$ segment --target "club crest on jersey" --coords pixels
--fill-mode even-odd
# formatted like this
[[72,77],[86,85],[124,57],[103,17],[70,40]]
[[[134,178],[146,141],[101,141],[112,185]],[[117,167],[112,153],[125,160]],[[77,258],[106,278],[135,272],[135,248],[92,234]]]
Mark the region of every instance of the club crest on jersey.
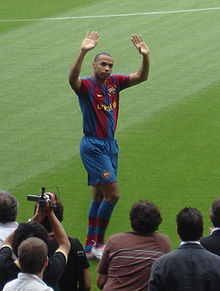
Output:
[[110,85],[112,86],[108,88],[108,92],[110,95],[114,95],[116,91],[116,86],[112,85]]
[[102,178],[103,178],[107,180],[109,180],[111,176],[111,172],[107,170],[105,170],[102,174]]

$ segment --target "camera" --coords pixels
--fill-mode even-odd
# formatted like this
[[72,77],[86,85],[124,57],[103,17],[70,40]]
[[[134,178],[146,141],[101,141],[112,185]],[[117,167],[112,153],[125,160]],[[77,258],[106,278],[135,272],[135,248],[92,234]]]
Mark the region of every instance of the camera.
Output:
[[50,195],[46,194],[45,191],[45,187],[42,187],[42,192],[40,196],[34,195],[28,195],[27,198],[28,201],[33,201],[38,202],[40,208],[44,208],[46,205],[46,201],[50,202],[49,203],[49,205],[52,209],[54,206],[51,202],[51,198]]

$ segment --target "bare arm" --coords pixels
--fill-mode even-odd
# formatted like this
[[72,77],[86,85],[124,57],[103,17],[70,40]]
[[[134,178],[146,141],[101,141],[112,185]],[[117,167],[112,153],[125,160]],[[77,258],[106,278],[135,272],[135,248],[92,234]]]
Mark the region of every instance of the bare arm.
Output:
[[85,291],[89,291],[91,288],[91,283],[89,270],[88,268],[83,270],[84,276],[84,289]]
[[85,37],[82,43],[80,51],[73,64],[70,71],[69,76],[69,82],[72,89],[76,91],[80,89],[81,83],[80,75],[81,69],[82,64],[85,56],[88,51],[94,48],[97,44],[99,35],[98,36],[98,32],[94,32],[94,31],[90,34],[87,32]]
[[58,250],[60,251],[67,257],[69,253],[70,247],[70,243],[66,233],[62,225],[55,215],[53,211],[50,211],[48,218],[49,220],[55,235],[55,237],[59,246]]
[[144,41],[141,35],[133,34],[131,38],[132,41],[134,45],[142,55],[142,63],[140,68],[137,72],[130,75],[129,86],[137,85],[138,84],[148,79],[150,65],[149,56],[149,49],[147,45]]
[[[58,250],[62,252],[66,257],[67,258],[70,248],[70,243],[66,233],[62,225],[55,215],[48,201],[46,201],[46,203],[45,207],[39,207],[39,204],[37,207],[36,211],[32,220],[39,222],[40,222],[47,216],[49,220],[59,247]],[[55,198],[50,194],[52,193],[46,193],[51,195],[51,203],[54,204],[54,200]]]
[[97,273],[96,282],[97,285],[100,290],[102,290],[107,280],[107,275],[103,274]]

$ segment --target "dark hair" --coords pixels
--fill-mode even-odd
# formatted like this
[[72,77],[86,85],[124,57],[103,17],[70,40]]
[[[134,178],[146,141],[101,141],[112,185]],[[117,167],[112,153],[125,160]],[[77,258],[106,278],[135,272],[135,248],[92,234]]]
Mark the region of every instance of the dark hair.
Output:
[[49,244],[49,240],[47,231],[46,230],[40,223],[34,221],[30,221],[32,222],[21,223],[15,231],[13,245],[13,250],[17,257],[18,249],[18,248],[22,241],[23,241],[28,238],[32,237],[36,237],[42,239],[47,245]]
[[94,58],[94,62],[96,62],[99,58],[101,55],[105,55],[111,57],[112,57],[110,54],[104,52],[97,54]]
[[40,273],[44,267],[47,256],[48,249],[47,246],[44,241],[38,238],[33,238],[33,237],[25,240],[19,245],[18,250],[18,259],[21,266],[21,270],[25,273],[36,274]]
[[[62,222],[63,218],[63,213],[64,209],[63,205],[59,199],[58,198],[56,194],[51,192],[51,193],[55,195],[56,202],[56,206],[53,209],[53,211],[55,215],[60,222]],[[49,220],[48,217],[45,217],[40,223],[44,226],[48,233],[52,231],[52,228]],[[37,203],[35,206],[35,210],[36,212]]]
[[180,237],[183,241],[188,241],[192,240],[193,241],[198,240],[201,238],[203,231],[203,218],[201,213],[198,209],[194,208],[190,208],[186,207],[179,212],[176,217],[177,226],[177,230]]
[[161,218],[160,212],[156,205],[152,202],[147,200],[141,200],[135,203],[134,203],[131,209],[130,213],[130,217],[132,228],[136,231],[144,233],[150,233],[155,232],[162,221],[162,216]]
[[210,215],[212,216],[212,220],[214,227],[220,227],[220,197],[218,197],[213,203],[211,208]]
[[18,203],[16,198],[10,193],[3,190],[0,190],[0,221],[1,223],[12,222],[16,220],[17,216],[17,211]]

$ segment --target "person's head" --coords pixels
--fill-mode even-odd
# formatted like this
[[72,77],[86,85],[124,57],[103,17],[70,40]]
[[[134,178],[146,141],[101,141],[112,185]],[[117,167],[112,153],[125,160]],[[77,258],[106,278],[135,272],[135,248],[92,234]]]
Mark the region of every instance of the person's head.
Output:
[[18,248],[21,243],[28,238],[36,237],[42,239],[48,246],[49,241],[48,234],[46,230],[40,223],[33,221],[29,222],[19,224],[18,228],[15,230],[13,244],[13,250],[17,257],[18,253]]
[[140,232],[143,233],[152,233],[156,231],[162,221],[162,216],[161,218],[160,212],[156,205],[152,202],[147,200],[141,200],[139,201],[134,203],[131,209],[130,213],[130,217],[131,225],[134,231]]
[[210,210],[210,219],[213,224],[214,227],[220,227],[220,197],[218,197],[213,203]]
[[4,223],[11,222],[15,221],[17,217],[17,211],[18,203],[16,198],[10,193],[3,190],[0,190],[0,223]]
[[[56,194],[51,192],[47,192],[47,194],[52,195],[54,196],[55,200],[54,204],[52,209],[55,215],[60,222],[62,222],[63,218],[63,213],[64,209],[63,205],[59,199],[58,198]],[[52,232],[52,228],[50,223],[48,217],[45,217],[43,221],[40,222],[45,228],[46,229],[48,233]],[[37,205],[36,203],[34,211],[36,211]]]
[[38,274],[47,266],[48,262],[47,254],[48,250],[47,246],[44,241],[38,238],[34,237],[25,240],[19,245],[18,250],[18,260],[21,267],[22,272],[27,273],[34,274]]
[[202,236],[203,232],[203,218],[201,213],[198,209],[194,208],[190,208],[186,207],[179,212],[176,217],[177,227],[177,231],[182,241],[195,241],[199,240]]
[[96,55],[92,64],[93,68],[94,76],[96,81],[103,82],[106,80],[111,73],[113,68],[114,62],[112,56],[107,53],[105,53],[103,52]]

